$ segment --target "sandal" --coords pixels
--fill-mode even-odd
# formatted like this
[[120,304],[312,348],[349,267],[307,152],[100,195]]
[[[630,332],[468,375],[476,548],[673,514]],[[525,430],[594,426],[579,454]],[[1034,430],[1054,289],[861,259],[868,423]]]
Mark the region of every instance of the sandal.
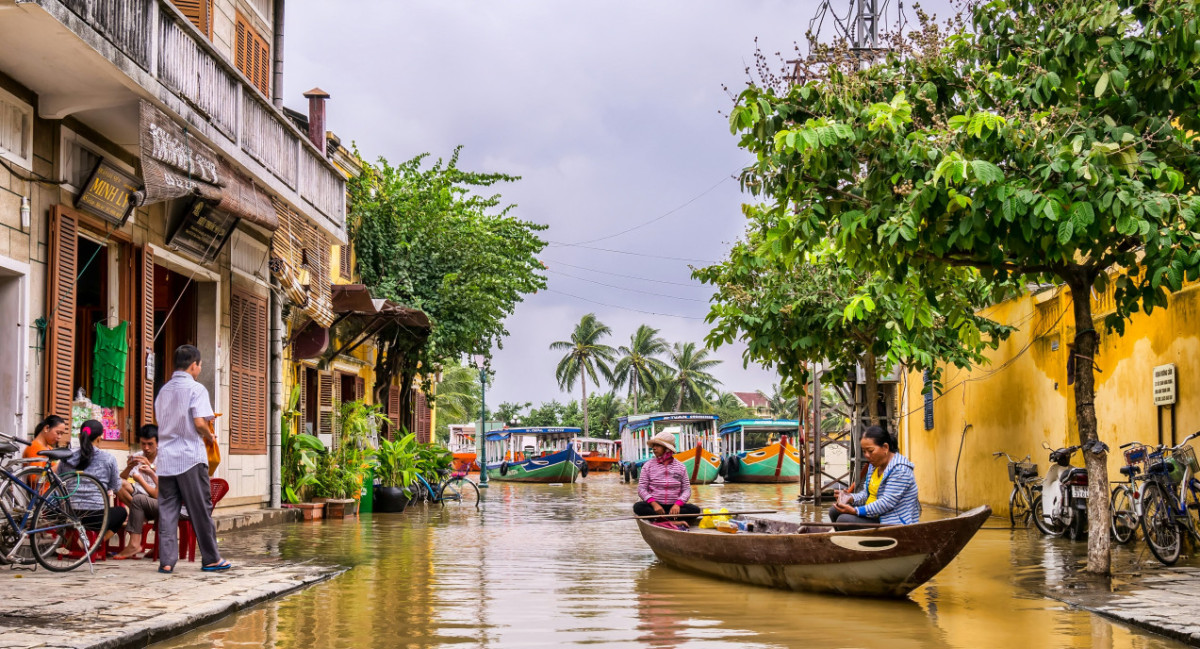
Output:
[[173,574],[174,570],[174,566],[159,566],[158,572],[164,574]]
[[216,564],[203,566],[202,571],[210,572],[223,571],[232,568],[232,564],[227,560],[223,560]]

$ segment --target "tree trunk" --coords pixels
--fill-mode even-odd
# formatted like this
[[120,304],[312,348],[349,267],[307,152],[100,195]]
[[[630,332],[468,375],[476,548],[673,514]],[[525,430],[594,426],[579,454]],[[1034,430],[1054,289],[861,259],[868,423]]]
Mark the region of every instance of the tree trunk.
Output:
[[1109,575],[1111,571],[1110,519],[1107,462],[1107,450],[1099,444],[1094,399],[1095,393],[1093,360],[1098,349],[1098,333],[1094,330],[1090,298],[1091,278],[1081,272],[1077,277],[1066,277],[1071,293],[1076,335],[1074,342],[1074,389],[1077,426],[1088,478],[1089,497],[1088,502],[1088,548],[1087,571],[1099,575]]
[[863,365],[865,376],[865,397],[867,412],[868,425],[875,426],[879,425],[878,406],[878,380],[876,358],[873,352],[869,351],[863,355]]
[[588,405],[586,379],[586,369],[581,371],[581,382],[583,398],[582,403],[584,420],[583,433],[584,438],[588,436]]
[[683,398],[683,394],[685,387],[685,385],[681,383],[678,387],[677,397],[675,407],[675,412],[681,411]]
[[633,389],[633,406],[634,414],[639,414],[638,405],[638,392],[640,388],[638,382],[638,375],[635,370],[632,381]]

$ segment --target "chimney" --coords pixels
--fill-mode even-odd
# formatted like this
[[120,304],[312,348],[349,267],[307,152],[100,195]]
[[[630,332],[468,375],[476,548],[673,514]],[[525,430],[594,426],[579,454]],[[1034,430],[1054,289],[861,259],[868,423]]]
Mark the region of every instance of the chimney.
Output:
[[326,155],[326,132],[325,103],[330,95],[319,88],[313,88],[302,95],[309,100],[308,115],[308,135],[313,144],[319,149],[322,155]]

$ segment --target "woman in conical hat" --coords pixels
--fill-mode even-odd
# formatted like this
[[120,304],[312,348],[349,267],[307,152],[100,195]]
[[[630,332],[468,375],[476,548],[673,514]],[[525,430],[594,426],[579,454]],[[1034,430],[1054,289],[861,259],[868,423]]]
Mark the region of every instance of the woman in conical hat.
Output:
[[670,514],[672,519],[656,519],[653,523],[666,527],[686,529],[689,523],[695,523],[696,519],[693,515],[701,513],[700,508],[688,502],[691,496],[690,482],[685,465],[673,457],[676,451],[675,438],[672,433],[662,432],[649,439],[648,444],[654,456],[641,467],[638,488],[640,500],[633,507],[635,515],[642,516]]

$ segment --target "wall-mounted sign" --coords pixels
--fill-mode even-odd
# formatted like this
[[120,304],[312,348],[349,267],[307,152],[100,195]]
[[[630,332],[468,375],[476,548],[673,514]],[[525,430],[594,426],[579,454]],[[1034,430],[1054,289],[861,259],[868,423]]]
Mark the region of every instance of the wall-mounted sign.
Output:
[[1153,397],[1155,406],[1175,405],[1177,398],[1176,369],[1174,363],[1153,367]]
[[120,171],[102,159],[97,165],[76,200],[76,208],[99,217],[119,227],[125,223],[133,209],[133,195],[141,188],[141,182]]
[[183,251],[204,264],[212,263],[232,234],[238,220],[236,216],[213,207],[203,199],[197,199],[191,204],[167,239],[168,246],[175,250]]

